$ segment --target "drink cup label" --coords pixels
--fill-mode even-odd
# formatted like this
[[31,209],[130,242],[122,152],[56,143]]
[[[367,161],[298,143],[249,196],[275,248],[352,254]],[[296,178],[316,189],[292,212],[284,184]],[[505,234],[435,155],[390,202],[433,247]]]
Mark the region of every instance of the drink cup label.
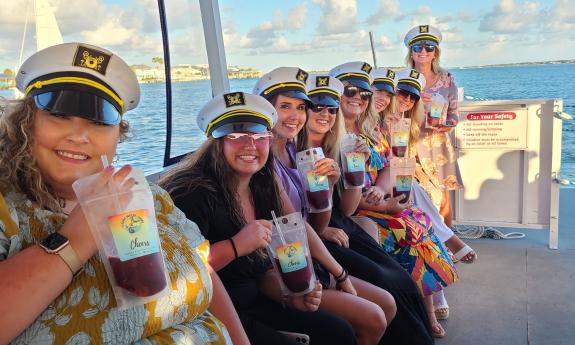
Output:
[[440,118],[443,110],[443,104],[433,103],[432,103],[430,111],[430,116],[433,118]]
[[159,252],[160,247],[155,232],[155,224],[152,223],[147,209],[140,209],[108,217],[108,221],[120,261],[125,261],[139,257]]
[[315,174],[311,169],[307,174],[307,179],[309,187],[309,191],[314,192],[320,191],[323,190],[329,190],[329,185],[327,176],[319,175]]
[[413,176],[411,175],[396,175],[396,191],[399,192],[407,192],[411,190]]
[[408,146],[409,134],[407,131],[398,131],[393,133],[392,138],[392,145],[395,146]]
[[283,273],[287,273],[303,269],[307,267],[307,262],[305,253],[301,242],[293,242],[280,246],[276,247],[276,252],[280,265],[281,270]]
[[345,154],[346,157],[347,169],[348,172],[364,172],[365,170],[365,158],[364,153],[354,152],[350,152]]

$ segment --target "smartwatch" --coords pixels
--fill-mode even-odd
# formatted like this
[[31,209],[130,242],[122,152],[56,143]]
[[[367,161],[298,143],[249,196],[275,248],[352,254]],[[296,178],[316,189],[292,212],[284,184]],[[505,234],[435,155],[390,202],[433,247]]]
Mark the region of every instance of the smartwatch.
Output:
[[52,254],[57,254],[64,261],[71,271],[74,277],[81,272],[83,268],[83,264],[75,251],[70,244],[68,238],[56,232],[49,235],[39,243],[39,246],[44,249],[47,253]]

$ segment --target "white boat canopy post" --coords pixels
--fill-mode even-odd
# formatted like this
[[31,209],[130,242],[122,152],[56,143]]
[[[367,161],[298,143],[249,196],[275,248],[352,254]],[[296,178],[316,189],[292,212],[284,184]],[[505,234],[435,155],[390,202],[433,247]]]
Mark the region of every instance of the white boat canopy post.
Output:
[[202,19],[204,36],[208,58],[209,67],[212,90],[212,96],[219,94],[226,93],[230,91],[229,81],[227,73],[227,65],[222,31],[221,20],[219,10],[219,5],[217,0],[199,0]]

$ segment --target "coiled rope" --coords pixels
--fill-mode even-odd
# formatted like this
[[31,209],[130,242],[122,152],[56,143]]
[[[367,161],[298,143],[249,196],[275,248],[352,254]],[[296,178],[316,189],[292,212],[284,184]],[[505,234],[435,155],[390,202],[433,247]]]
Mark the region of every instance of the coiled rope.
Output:
[[520,232],[514,232],[504,233],[496,228],[489,226],[462,225],[461,225],[453,225],[453,231],[461,238],[470,239],[489,238],[498,240],[501,239],[520,239],[525,237],[525,234]]

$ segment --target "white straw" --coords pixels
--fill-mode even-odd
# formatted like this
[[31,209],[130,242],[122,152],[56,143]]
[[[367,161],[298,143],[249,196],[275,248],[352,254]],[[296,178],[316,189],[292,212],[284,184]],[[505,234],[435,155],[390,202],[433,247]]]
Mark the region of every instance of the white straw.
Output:
[[287,244],[286,243],[285,239],[283,236],[282,230],[281,230],[279,222],[275,214],[274,210],[271,211],[271,212],[274,224],[275,224],[277,230],[280,237],[280,239],[283,245]]
[[102,155],[100,156],[102,164],[104,169],[108,167],[109,165],[109,163],[106,155]]

